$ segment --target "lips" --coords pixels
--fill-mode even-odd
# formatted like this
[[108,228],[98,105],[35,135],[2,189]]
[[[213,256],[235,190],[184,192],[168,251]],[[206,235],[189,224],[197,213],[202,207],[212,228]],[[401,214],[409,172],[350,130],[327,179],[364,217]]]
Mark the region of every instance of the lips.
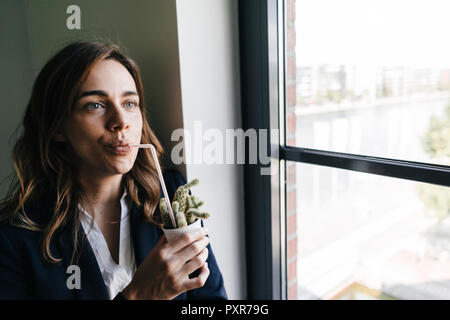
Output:
[[106,144],[106,148],[113,153],[119,155],[126,155],[131,152],[131,148],[127,142],[123,141],[117,141],[107,145]]

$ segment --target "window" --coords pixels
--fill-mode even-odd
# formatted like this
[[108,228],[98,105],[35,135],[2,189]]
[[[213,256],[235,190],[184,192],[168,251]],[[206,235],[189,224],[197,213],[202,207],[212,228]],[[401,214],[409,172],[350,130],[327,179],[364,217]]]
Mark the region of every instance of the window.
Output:
[[260,165],[244,165],[248,297],[258,299],[448,299],[450,295],[450,273],[444,271],[450,266],[450,59],[450,47],[445,39],[449,26],[444,1],[414,1],[401,4],[384,1],[362,1],[250,0],[239,2],[241,84],[243,128],[279,129],[279,136],[270,136],[271,161],[268,165],[272,174],[268,176],[260,175]]
[[298,299],[340,299],[353,297],[360,299],[450,299],[450,220],[445,218],[449,210],[450,188],[383,176],[308,164],[295,163],[296,181],[291,181],[288,175],[287,185],[296,185],[297,255],[297,267]]
[[[428,165],[442,165],[436,170],[447,173],[450,161],[450,46],[445,40],[450,23],[444,16],[446,5],[443,1],[415,1],[406,3],[387,1],[285,0],[284,19],[278,21],[280,30],[284,30],[285,89],[286,145],[296,147],[290,151],[300,157],[306,148],[313,152],[327,152],[328,160],[287,162],[286,166],[287,274],[288,299],[450,299],[450,242],[450,196],[449,181],[432,181],[446,186],[416,182],[415,172]],[[360,159],[359,165],[343,167],[335,162],[343,156],[349,161]],[[377,160],[378,168],[363,168],[371,164],[363,158]],[[394,176],[408,168],[401,179],[387,177]],[[397,167],[389,171],[387,165],[397,162]],[[430,178],[432,174],[428,172],[422,176]]]
[[313,1],[301,0],[289,1],[287,6],[286,51],[290,60],[288,64],[288,85],[295,86],[295,97],[291,97],[297,122],[287,145],[316,149],[449,165],[450,115],[450,44],[445,40],[450,29],[450,21],[445,17],[448,4],[444,1],[411,1],[407,3],[387,0],[375,1],[346,0],[342,1],[324,0]]

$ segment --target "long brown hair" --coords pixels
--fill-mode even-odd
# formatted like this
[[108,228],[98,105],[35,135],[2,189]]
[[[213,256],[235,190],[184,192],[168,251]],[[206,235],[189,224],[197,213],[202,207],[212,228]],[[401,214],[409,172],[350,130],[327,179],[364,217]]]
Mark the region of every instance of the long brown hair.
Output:
[[[150,143],[154,145],[160,160],[163,153],[162,146],[148,124],[144,100],[143,86],[140,72],[135,62],[124,54],[121,48],[116,45],[100,42],[75,42],[66,46],[50,59],[37,76],[22,124],[23,131],[13,148],[13,162],[15,174],[7,196],[0,202],[0,220],[10,219],[17,225],[30,230],[43,232],[41,254],[48,262],[58,262],[62,260],[54,257],[50,251],[50,242],[56,231],[72,222],[75,249],[74,254],[77,250],[77,236],[80,225],[80,213],[77,206],[83,198],[83,192],[76,178],[77,170],[71,154],[71,147],[64,143],[55,141],[54,137],[73,107],[79,88],[96,62],[106,59],[114,59],[123,65],[133,77],[138,92],[143,122],[141,143]],[[144,213],[148,221],[160,225],[162,221],[152,215],[160,199],[160,187],[157,172],[149,149],[140,149],[133,167],[123,178],[123,184],[130,200],[137,205],[143,207]],[[48,213],[48,223],[40,226],[27,215],[26,208],[31,204],[36,203],[50,193],[55,205]]]

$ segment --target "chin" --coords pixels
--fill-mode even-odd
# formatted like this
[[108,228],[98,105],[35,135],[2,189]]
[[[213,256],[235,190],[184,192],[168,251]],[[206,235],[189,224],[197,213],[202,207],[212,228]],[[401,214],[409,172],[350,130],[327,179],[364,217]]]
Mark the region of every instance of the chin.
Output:
[[116,169],[117,174],[125,174],[129,172],[134,167],[132,166],[129,166],[125,167],[120,167]]
[[134,164],[134,162],[130,163],[122,163],[112,164],[110,171],[114,173],[115,174],[125,174],[129,172],[133,168]]

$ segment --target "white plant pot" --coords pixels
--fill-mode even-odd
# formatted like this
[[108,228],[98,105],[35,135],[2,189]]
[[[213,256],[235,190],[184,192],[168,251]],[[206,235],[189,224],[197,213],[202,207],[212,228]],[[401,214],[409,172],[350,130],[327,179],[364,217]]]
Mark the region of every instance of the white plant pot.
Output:
[[198,219],[198,220],[184,228],[168,229],[162,229],[166,237],[168,242],[170,242],[177,238],[186,233],[192,232],[201,228],[201,219]]

